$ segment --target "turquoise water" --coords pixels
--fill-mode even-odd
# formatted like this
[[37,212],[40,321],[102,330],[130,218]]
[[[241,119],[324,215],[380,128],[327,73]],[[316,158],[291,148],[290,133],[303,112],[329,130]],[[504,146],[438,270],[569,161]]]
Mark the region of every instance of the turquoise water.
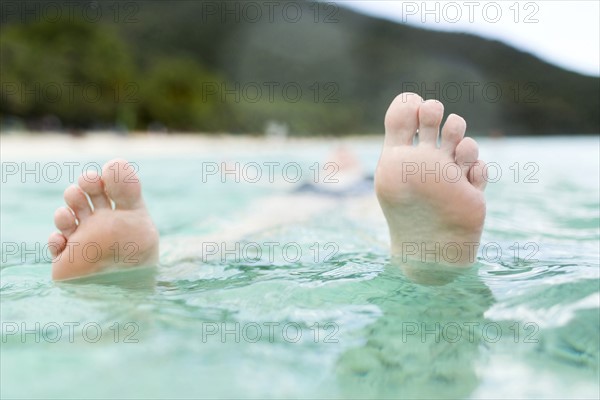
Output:
[[[296,243],[303,251],[300,259],[277,252],[271,261],[264,251],[259,260],[239,259],[224,262],[180,255],[182,239],[225,229],[256,201],[289,191],[288,185],[199,182],[200,164],[211,156],[139,157],[138,162],[147,202],[162,234],[162,263],[153,285],[134,276],[107,283],[54,284],[50,279],[50,263],[42,257],[43,244],[52,229],[53,210],[60,205],[68,176],[55,183],[8,179],[2,184],[1,357],[1,398],[183,398],[216,397],[270,398],[291,397],[316,398],[599,398],[599,266],[599,143],[597,138],[577,138],[481,140],[481,157],[496,164],[503,176],[487,187],[488,217],[482,242],[489,245],[475,267],[442,286],[411,282],[386,254],[386,226],[347,215],[341,206],[299,224],[269,229],[242,239],[240,243]],[[307,168],[327,155],[328,144],[318,144],[259,157],[241,156],[239,161],[295,161]],[[379,148],[376,144],[356,147],[362,160],[373,169]],[[107,158],[65,157],[54,161],[104,162]],[[11,243],[32,251],[14,253]],[[321,256],[314,258],[314,243],[318,243]]]

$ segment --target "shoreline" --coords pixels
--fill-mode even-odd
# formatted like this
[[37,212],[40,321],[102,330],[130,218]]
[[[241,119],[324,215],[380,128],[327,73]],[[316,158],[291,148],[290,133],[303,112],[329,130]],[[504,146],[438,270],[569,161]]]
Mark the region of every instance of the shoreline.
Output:
[[[126,158],[151,156],[213,156],[217,154],[229,157],[234,156],[266,156],[272,154],[295,152],[300,153],[322,150],[327,147],[346,146],[359,153],[368,149],[379,149],[383,144],[383,134],[373,134],[363,135],[302,137],[297,136],[283,137],[278,136],[193,133],[176,133],[172,134],[139,132],[120,134],[110,131],[103,132],[91,132],[78,136],[56,132],[17,132],[0,134],[0,160],[5,161],[13,161],[33,159],[48,159],[70,155],[76,158],[94,157],[111,158],[121,157]],[[480,144],[482,150],[487,151],[499,144],[517,141],[533,141],[542,140],[567,143],[582,140],[600,140],[600,135],[573,135],[554,136],[514,136],[494,138],[473,136]]]
[[259,155],[284,151],[288,151],[292,148],[299,151],[313,149],[315,145],[347,145],[351,146],[376,145],[383,142],[383,135],[331,137],[275,137],[221,134],[173,134],[135,133],[120,135],[112,132],[92,133],[77,136],[61,133],[48,133],[26,132],[28,133],[6,134],[0,135],[0,155],[3,160],[33,158],[70,154],[79,155],[110,155],[114,157],[127,155],[146,156],[169,155],[198,155],[237,152]]

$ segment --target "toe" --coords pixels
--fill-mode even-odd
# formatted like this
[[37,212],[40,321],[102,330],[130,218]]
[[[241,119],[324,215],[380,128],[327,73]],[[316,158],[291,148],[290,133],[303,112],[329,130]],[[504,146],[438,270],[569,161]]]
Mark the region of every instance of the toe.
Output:
[[436,100],[427,100],[420,106],[418,114],[419,118],[419,131],[418,135],[419,139],[419,144],[424,144],[433,146],[437,146],[437,140],[439,132],[439,127],[441,123],[444,111],[444,108],[442,103]]
[[51,254],[53,258],[55,258],[64,251],[65,247],[66,249],[67,239],[61,233],[55,232],[50,235],[48,242],[48,247]]
[[61,231],[63,236],[67,238],[70,237],[77,228],[76,219],[71,210],[65,207],[61,207],[56,210],[54,217],[55,226]]
[[143,207],[141,195],[141,186],[138,178],[136,174],[136,170],[135,165],[119,158],[108,162],[103,167],[102,177],[108,196],[114,201],[116,209],[133,209]]
[[460,167],[462,171],[464,176],[466,176],[471,168],[477,160],[478,156],[478,146],[476,142],[472,139],[467,137],[467,138],[462,139],[456,148],[456,162]]
[[412,145],[414,136],[418,127],[418,111],[423,99],[418,95],[414,93],[404,93],[397,96],[393,101],[387,111],[385,118],[385,125],[386,133],[384,146]]
[[477,160],[470,170],[467,177],[469,181],[475,187],[481,190],[481,191],[485,190],[487,183],[487,171],[485,163],[481,160]]
[[455,114],[450,114],[447,119],[442,130],[441,141],[441,149],[448,154],[453,157],[455,156],[455,151],[457,146],[463,138],[466,130],[466,121],[461,117]]
[[83,191],[89,196],[95,210],[110,208],[110,202],[104,190],[104,184],[100,176],[95,171],[87,171],[79,177],[78,184]]
[[72,185],[66,189],[64,193],[64,199],[67,204],[73,211],[75,215],[80,222],[90,216],[92,212],[87,198],[84,192],[77,185]]

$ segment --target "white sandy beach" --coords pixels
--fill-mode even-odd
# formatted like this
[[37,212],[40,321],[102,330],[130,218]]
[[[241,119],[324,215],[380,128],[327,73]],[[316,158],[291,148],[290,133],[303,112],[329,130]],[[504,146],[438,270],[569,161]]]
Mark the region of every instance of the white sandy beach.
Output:
[[121,135],[110,132],[104,133],[90,133],[80,136],[57,133],[12,133],[0,135],[0,155],[3,161],[9,161],[29,159],[47,159],[53,156],[64,156],[70,154],[104,156],[109,158],[122,157],[196,155],[227,153],[261,155],[288,150],[292,147],[296,151],[311,151],[315,145],[332,146],[342,144],[361,149],[366,145],[377,146],[382,142],[383,136],[355,136],[339,138],[285,138],[257,136],[217,134],[170,134],[136,133]]

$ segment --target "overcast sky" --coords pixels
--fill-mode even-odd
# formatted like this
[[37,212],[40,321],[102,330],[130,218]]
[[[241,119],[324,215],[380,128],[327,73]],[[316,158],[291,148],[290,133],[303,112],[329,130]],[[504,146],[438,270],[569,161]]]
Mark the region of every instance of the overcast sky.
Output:
[[500,40],[513,46],[531,53],[545,60],[565,68],[589,75],[600,76],[600,0],[565,1],[559,0],[526,1],[521,0],[478,1],[472,0],[442,1],[367,0],[343,0],[336,3],[358,10],[367,14],[407,23],[428,29],[460,31]]

